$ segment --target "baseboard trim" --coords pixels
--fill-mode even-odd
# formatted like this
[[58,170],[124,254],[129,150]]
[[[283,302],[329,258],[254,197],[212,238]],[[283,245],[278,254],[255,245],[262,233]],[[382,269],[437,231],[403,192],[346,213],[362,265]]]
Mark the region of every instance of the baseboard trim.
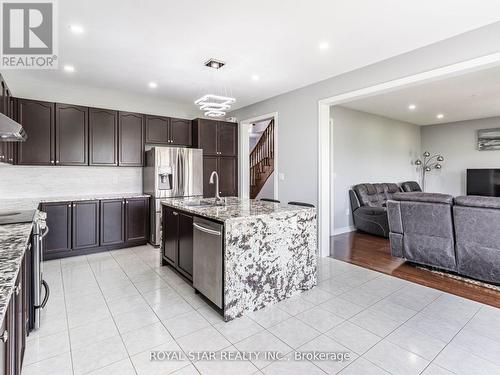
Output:
[[349,226],[345,227],[339,228],[333,230],[333,236],[338,235],[355,231],[357,229],[353,226]]

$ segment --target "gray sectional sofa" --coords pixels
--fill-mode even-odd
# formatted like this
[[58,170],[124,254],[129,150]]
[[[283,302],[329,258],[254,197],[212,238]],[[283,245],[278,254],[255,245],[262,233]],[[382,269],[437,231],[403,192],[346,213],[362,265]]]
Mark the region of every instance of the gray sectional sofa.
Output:
[[389,237],[389,228],[386,205],[387,201],[392,198],[393,194],[403,191],[413,191],[412,189],[420,191],[420,187],[418,183],[414,181],[409,181],[401,184],[401,187],[394,183],[367,183],[355,185],[349,193],[354,225],[358,230],[379,236],[385,237]]
[[500,198],[466,196],[454,198],[450,195],[415,192],[409,193],[395,193],[387,203],[391,250],[393,256],[403,258],[412,262],[456,273],[480,280],[500,285]]

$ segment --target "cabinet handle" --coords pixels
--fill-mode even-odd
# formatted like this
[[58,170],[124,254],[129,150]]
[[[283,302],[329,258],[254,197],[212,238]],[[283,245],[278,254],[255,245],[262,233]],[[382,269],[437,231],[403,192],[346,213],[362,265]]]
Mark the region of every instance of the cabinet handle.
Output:
[[53,164],[54,164],[54,160],[51,160],[50,163]]
[[174,216],[178,216],[178,213],[174,211],[173,214]]
[[70,208],[71,208],[71,204],[68,204],[67,207]]
[[5,330],[3,334],[0,336],[0,340],[2,340],[5,344],[8,341],[9,335],[7,330]]
[[125,201],[122,201],[122,205],[125,205]]
[[15,291],[16,296],[19,295],[19,294],[21,290],[21,284],[20,284],[16,286]]
[[59,162],[59,160],[56,160],[56,164],[60,163]]

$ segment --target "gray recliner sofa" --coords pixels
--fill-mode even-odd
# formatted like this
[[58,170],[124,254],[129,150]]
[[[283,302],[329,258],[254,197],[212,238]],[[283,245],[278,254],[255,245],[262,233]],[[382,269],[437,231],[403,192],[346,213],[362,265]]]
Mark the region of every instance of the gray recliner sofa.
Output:
[[400,257],[412,262],[451,271],[457,271],[457,264],[455,252],[455,241],[453,219],[453,199],[452,195],[415,192],[408,193],[395,193],[387,203],[391,250],[393,256]]
[[384,237],[389,237],[389,227],[387,215],[386,202],[394,196],[392,195],[400,191],[399,185],[392,183],[380,183],[372,184],[366,183],[356,185],[349,192],[353,219],[356,229],[372,234]]
[[463,196],[455,198],[453,210],[455,223],[456,237],[456,248],[458,273],[474,278],[498,284],[500,283],[500,198],[491,197],[469,196]]
[[401,188],[403,192],[422,192],[422,190],[418,182],[414,181],[408,181],[401,183]]

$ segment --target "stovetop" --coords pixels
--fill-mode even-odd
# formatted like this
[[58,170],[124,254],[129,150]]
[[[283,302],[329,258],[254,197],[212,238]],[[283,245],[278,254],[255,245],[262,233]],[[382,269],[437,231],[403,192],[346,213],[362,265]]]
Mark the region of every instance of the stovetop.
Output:
[[33,222],[36,210],[10,210],[8,211],[0,211],[0,225],[25,223]]

